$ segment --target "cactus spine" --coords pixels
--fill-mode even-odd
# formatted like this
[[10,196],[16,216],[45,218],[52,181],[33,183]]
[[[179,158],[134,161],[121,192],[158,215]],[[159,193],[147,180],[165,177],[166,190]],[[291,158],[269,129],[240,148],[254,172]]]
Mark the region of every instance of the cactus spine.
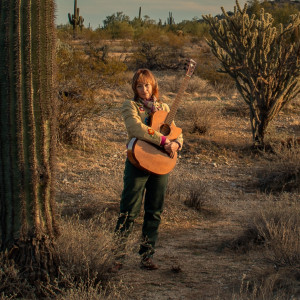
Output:
[[253,14],[251,17],[246,13],[247,9],[247,5],[242,9],[237,0],[233,15],[229,16],[222,7],[224,19],[220,20],[209,15],[202,18],[210,25],[210,32],[212,39],[209,43],[213,53],[220,61],[223,67],[223,71],[227,73],[234,78],[237,88],[250,109],[250,119],[252,130],[254,144],[260,147],[264,147],[264,138],[267,127],[272,119],[277,116],[280,110],[300,93],[299,75],[300,77],[300,62],[299,57],[300,45],[299,41],[291,42],[291,36],[300,23],[300,14],[291,16],[290,24],[283,28],[282,24],[279,29],[272,26],[273,20],[271,15],[267,13],[262,9],[259,20]]
[[53,267],[54,253],[53,239],[57,233],[57,226],[55,220],[55,206],[53,192],[53,165],[55,142],[54,114],[55,110],[54,77],[54,68],[55,54],[54,50],[55,38],[54,15],[55,5],[53,0],[0,0],[0,7],[0,141],[0,217],[1,251],[8,251],[17,262],[26,267],[31,265],[33,274],[35,268],[43,269]]
[[73,36],[75,39],[77,31],[77,27],[79,26],[82,31],[84,19],[83,17],[79,15],[79,8],[77,8],[77,0],[74,0],[74,13],[71,17],[71,15],[69,12],[68,15],[69,22],[73,27]]

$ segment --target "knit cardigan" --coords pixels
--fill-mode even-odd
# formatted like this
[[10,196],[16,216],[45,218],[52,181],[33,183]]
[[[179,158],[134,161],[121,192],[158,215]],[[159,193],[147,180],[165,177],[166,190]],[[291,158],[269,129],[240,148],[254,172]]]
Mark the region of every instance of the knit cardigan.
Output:
[[[160,146],[163,135],[159,132],[154,130],[148,125],[149,123],[151,111],[150,109],[139,102],[131,100],[125,100],[122,107],[122,113],[128,134],[128,141],[134,137],[154,144]],[[162,110],[169,112],[170,110],[168,105],[164,103],[159,103],[159,105]],[[180,145],[179,151],[182,147],[183,143],[183,138],[181,133],[180,135],[176,140]]]

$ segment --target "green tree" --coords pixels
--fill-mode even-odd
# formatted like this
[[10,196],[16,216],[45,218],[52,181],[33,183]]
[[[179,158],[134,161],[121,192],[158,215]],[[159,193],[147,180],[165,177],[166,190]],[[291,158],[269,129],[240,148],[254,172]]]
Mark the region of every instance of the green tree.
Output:
[[259,17],[260,13],[262,7],[259,0],[250,0],[248,1],[247,1],[249,5],[248,9],[247,11],[250,16],[253,14],[254,14]]
[[55,238],[58,232],[55,216],[54,186],[54,161],[56,136],[55,115],[54,70],[55,54],[54,50],[55,38],[54,15],[54,0],[0,0],[0,103],[1,107],[0,114],[0,219],[1,251],[4,252],[20,266],[22,274],[35,281],[47,280],[51,275],[56,276],[58,259],[55,253]]
[[123,22],[129,23],[130,22],[130,18],[122,12],[118,12],[111,15],[106,17],[107,18],[103,21],[104,25],[104,28],[106,28],[110,26],[112,26],[116,23]]
[[299,80],[300,72],[300,61],[299,57],[300,49],[300,45],[299,41],[291,41],[291,35],[300,23],[300,14],[291,16],[289,25],[285,26],[280,25],[279,29],[273,26],[273,20],[271,15],[267,13],[262,9],[259,20],[253,14],[250,18],[247,12],[247,4],[242,10],[237,0],[233,16],[228,15],[222,7],[224,19],[220,20],[209,15],[203,17],[210,27],[210,32],[212,39],[209,44],[214,54],[221,62],[223,69],[222,71],[228,73],[235,81],[236,85],[244,100],[248,105],[250,109],[250,118],[254,144],[260,147],[264,147],[264,140],[266,129],[271,121],[276,117],[282,108],[299,94],[300,90]]
[[248,7],[247,12],[250,16],[254,13],[258,18],[260,15],[261,9],[264,8],[264,12],[270,13],[272,16],[274,20],[273,25],[275,26],[280,24],[280,23],[284,24],[288,24],[290,15],[295,14],[297,14],[300,10],[300,3],[295,2],[291,2],[287,3],[287,2],[282,3],[279,1],[280,2],[276,2],[253,0],[249,0],[248,2],[249,6]]
[[110,15],[112,16],[107,16],[105,20],[103,21],[104,25],[104,30],[105,30],[110,34],[111,38],[115,39],[118,38],[132,38],[134,33],[133,27],[130,23],[130,18],[122,12],[117,12],[117,13]]

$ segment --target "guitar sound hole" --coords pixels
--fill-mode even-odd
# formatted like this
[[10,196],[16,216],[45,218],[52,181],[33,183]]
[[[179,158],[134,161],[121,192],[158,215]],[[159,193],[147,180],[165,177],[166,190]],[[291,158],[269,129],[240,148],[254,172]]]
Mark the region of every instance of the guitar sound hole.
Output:
[[160,132],[165,136],[169,135],[169,134],[171,130],[169,125],[165,124],[163,124],[160,128]]

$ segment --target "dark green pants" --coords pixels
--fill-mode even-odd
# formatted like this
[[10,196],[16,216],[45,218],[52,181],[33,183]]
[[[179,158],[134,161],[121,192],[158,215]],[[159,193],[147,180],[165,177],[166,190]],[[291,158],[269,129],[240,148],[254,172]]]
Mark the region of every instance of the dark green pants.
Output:
[[124,188],[122,194],[120,205],[120,215],[117,222],[116,231],[125,236],[128,236],[132,229],[135,220],[139,215],[144,195],[144,220],[142,229],[143,241],[140,248],[139,254],[143,255],[147,254],[152,255],[154,251],[155,244],[158,236],[158,228],[160,223],[162,210],[163,210],[164,198],[168,180],[168,175],[156,175],[150,174],[139,169],[132,165],[127,158],[125,165],[124,176]]

